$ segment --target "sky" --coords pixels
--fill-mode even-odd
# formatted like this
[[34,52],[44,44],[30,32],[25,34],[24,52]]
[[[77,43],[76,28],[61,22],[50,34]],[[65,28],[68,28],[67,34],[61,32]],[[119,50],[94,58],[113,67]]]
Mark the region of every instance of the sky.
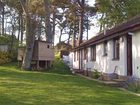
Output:
[[[92,25],[88,31],[88,35],[89,39],[96,35],[99,31],[99,29],[97,25],[97,21],[95,16],[94,18],[90,19],[93,25],[94,23],[94,25],[93,27]],[[56,30],[55,41],[54,41],[56,45],[59,41],[60,30],[58,29]],[[88,0],[88,4],[91,6],[93,6],[95,2],[95,0]],[[63,36],[62,34],[62,41],[66,41],[64,40],[68,39],[68,35],[64,34]],[[84,32],[84,36],[83,34],[84,38],[86,38],[87,32]]]

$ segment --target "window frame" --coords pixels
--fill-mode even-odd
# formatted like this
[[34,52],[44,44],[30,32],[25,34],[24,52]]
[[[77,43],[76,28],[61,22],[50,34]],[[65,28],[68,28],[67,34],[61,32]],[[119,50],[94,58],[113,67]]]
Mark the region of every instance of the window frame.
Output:
[[106,41],[104,41],[103,46],[103,56],[107,56],[108,54],[108,42]]
[[91,52],[90,57],[91,55],[91,61],[96,61],[96,45],[94,45],[89,48],[91,48]]
[[47,45],[48,50],[50,47],[50,45]]
[[84,60],[87,60],[88,56],[88,48],[84,48]]
[[77,62],[79,59],[79,51],[77,51]]
[[118,37],[116,38],[114,38],[113,41],[113,60],[119,60],[120,58],[120,38]]
[[76,60],[76,51],[74,51],[74,63]]

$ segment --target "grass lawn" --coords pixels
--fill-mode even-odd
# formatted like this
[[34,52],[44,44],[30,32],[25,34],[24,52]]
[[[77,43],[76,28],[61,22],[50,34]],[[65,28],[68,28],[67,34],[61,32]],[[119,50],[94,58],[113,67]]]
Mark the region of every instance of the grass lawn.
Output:
[[74,75],[71,74],[68,70],[62,63],[63,62],[57,62],[54,66],[52,70],[48,72],[23,71],[17,68],[16,63],[12,63],[0,66],[0,105],[140,105],[140,97],[132,95],[128,93],[112,87],[105,86],[96,82],[88,80],[78,76]]

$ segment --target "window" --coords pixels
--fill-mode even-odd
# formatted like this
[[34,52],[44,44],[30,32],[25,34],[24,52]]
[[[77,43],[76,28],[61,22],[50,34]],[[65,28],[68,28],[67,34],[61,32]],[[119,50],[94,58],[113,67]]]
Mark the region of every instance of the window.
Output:
[[88,57],[87,58],[88,54],[87,56],[88,52],[88,49],[86,48],[84,48],[84,57],[85,61]]
[[107,56],[107,41],[105,41],[103,45],[103,56]]
[[74,61],[76,61],[76,52],[74,52]]
[[94,45],[95,46],[91,46],[91,61],[96,61],[96,46]]
[[120,52],[119,54],[120,50],[120,47],[119,38],[115,38],[114,40],[113,38],[113,59],[115,60],[119,60],[120,56]]
[[79,60],[79,51],[77,51],[77,60]]
[[48,46],[47,44],[47,48],[50,48],[49,44]]

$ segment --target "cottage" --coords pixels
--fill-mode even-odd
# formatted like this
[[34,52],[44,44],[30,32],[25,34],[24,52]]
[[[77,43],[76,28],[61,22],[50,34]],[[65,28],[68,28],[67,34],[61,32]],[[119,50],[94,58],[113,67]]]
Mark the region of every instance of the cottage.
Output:
[[119,75],[119,78],[125,79],[126,78],[129,76],[132,76],[140,79],[140,15],[138,18],[138,16],[128,21],[115,27],[103,33],[99,33],[98,35],[83,43],[79,46],[75,48],[71,51],[69,55],[70,59],[70,65],[71,65],[73,69],[86,72],[88,76],[94,69],[95,69],[107,76],[111,73],[115,73]]
[[[54,59],[54,53],[52,47],[52,45],[51,44],[44,41],[38,41],[36,40],[34,44],[33,52],[32,61],[32,68],[39,69],[45,69],[49,68],[52,64],[52,62]],[[23,57],[25,52],[25,48],[23,47],[22,47],[18,49],[18,60],[21,61],[23,60]]]

